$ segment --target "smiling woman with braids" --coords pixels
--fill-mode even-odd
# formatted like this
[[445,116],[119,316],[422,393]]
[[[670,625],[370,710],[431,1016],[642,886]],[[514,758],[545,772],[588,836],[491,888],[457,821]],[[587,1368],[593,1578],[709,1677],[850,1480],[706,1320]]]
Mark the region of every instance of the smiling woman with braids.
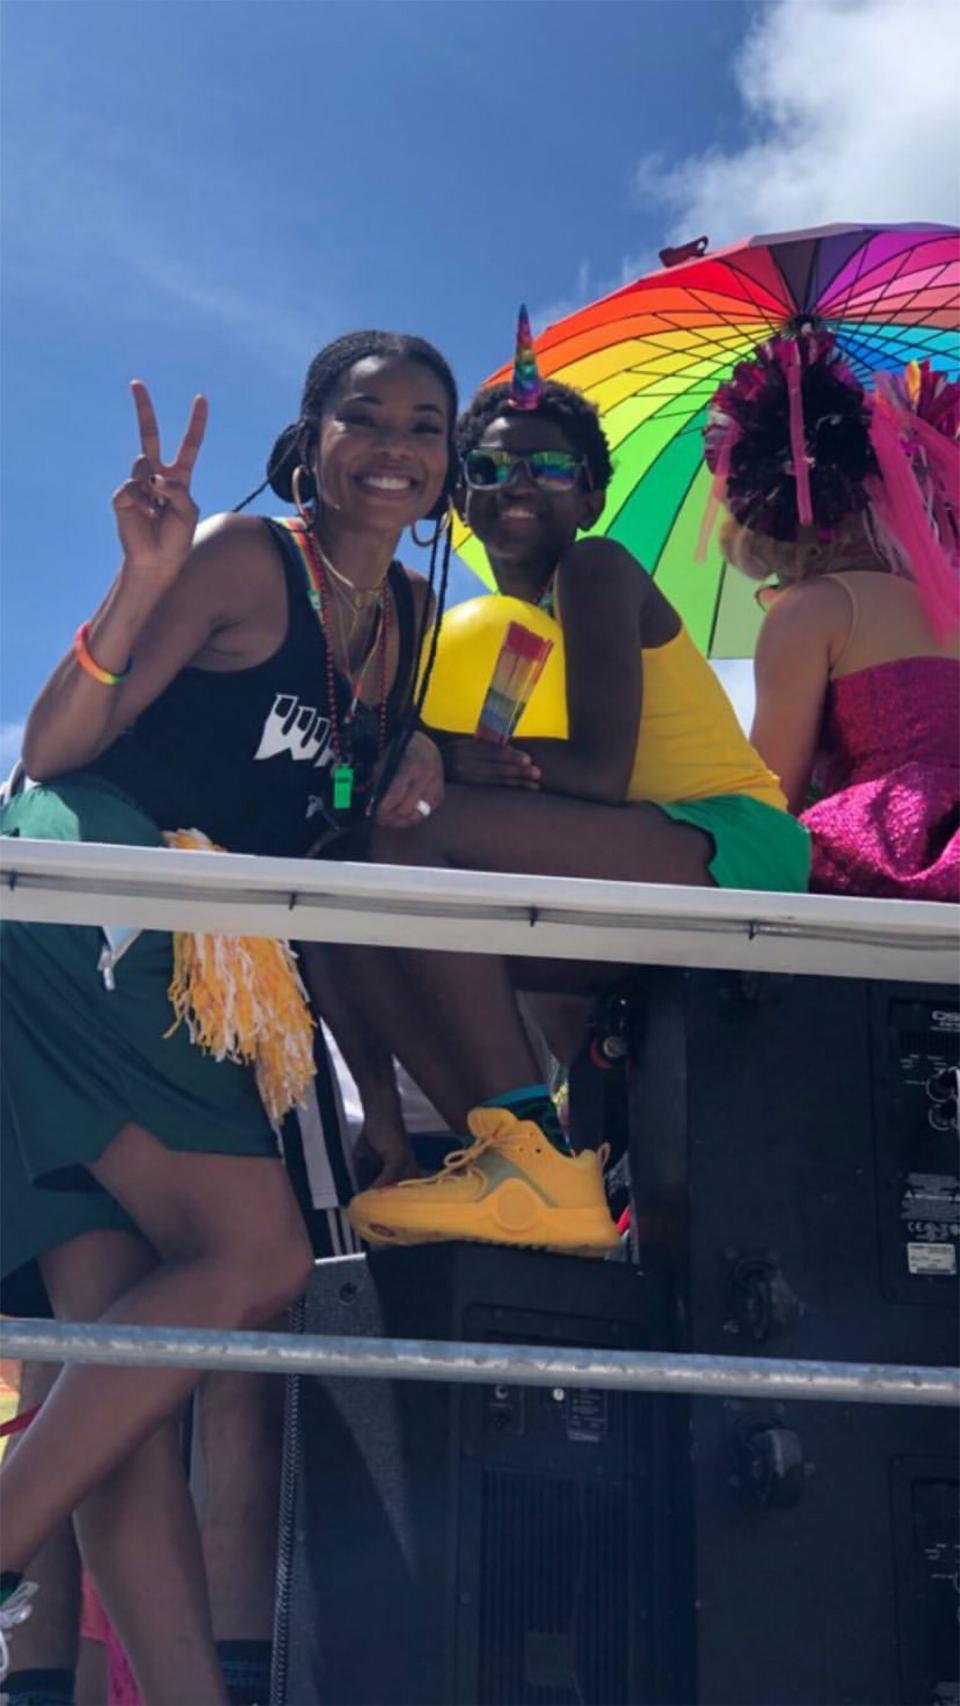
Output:
[[[269,461],[268,483],[300,511],[292,523],[223,515],[199,528],[189,485],[206,424],[206,402],[196,399],[176,458],[163,462],[153,407],[143,384],[133,385],[142,448],[114,501],[123,559],[108,595],[43,690],[28,719],[23,761],[37,784],[4,810],[4,834],[142,845],[215,843],[233,851],[293,855],[337,851],[366,819],[407,832],[443,799],[440,755],[412,726],[412,689],[419,639],[431,617],[427,584],[394,561],[402,529],[433,516],[435,554],[447,501],[457,389],[445,361],[422,339],[365,331],[333,342],[311,364],[298,421],[281,436]],[[5,924],[3,939],[4,1264],[8,1273],[37,1257],[59,1318],[238,1329],[267,1322],[304,1288],[312,1256],[270,1127],[302,1088],[290,1070],[290,1038],[299,1039],[301,1076],[312,1067],[309,1021],[293,963],[280,944],[249,943],[229,964],[249,1025],[214,1023],[227,1006],[193,937],[145,931],[118,956],[105,929]],[[197,1377],[181,1370],[72,1367],[63,1372],[4,1473],[1,1601],[24,1591],[17,1578],[54,1527],[80,1505],[84,1555],[149,1701],[222,1701],[195,1525],[171,1424]],[[18,1620],[18,1602],[0,1610],[0,1630]]]

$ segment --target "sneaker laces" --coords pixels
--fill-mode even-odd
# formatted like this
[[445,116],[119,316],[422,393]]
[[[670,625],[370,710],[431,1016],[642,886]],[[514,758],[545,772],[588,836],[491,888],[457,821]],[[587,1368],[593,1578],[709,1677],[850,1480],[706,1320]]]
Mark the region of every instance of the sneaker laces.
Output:
[[474,1140],[468,1147],[449,1152],[444,1158],[441,1170],[426,1178],[399,1180],[394,1188],[399,1189],[444,1183],[453,1175],[465,1175],[471,1171],[476,1171],[476,1163],[482,1154],[498,1145],[496,1140],[490,1133]]
[[[474,1140],[469,1146],[449,1152],[444,1158],[441,1170],[425,1178],[417,1178],[398,1181],[394,1188],[399,1190],[427,1185],[441,1185],[454,1175],[461,1176],[477,1170],[476,1163],[486,1151],[498,1148],[498,1140],[493,1134],[487,1134]],[[610,1153],[610,1144],[602,1143],[596,1152],[600,1171],[604,1173]],[[522,1122],[533,1125],[543,1143],[549,1147],[549,1141],[536,1122]]]
[[25,1580],[20,1582],[16,1588],[0,1606],[0,1682],[4,1679],[9,1671],[10,1655],[7,1632],[26,1621],[33,1609],[31,1602],[37,1591],[37,1583]]

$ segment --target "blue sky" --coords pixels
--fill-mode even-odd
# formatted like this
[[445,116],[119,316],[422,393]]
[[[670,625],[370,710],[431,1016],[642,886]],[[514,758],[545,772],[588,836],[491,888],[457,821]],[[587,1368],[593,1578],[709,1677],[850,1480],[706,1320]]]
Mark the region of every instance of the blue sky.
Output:
[[[718,243],[753,229],[832,218],[952,218],[952,169],[930,171],[923,126],[957,127],[929,80],[903,93],[902,0],[431,0],[42,0],[7,0],[3,10],[2,682],[3,760],[40,682],[104,592],[118,560],[109,499],[135,451],[128,379],[147,378],[171,447],[195,390],[210,396],[212,418],[195,485],[203,512],[227,508],[256,483],[276,431],[295,415],[303,372],[318,346],[351,326],[376,324],[424,333],[448,354],[466,394],[507,355],[517,301],[526,299],[540,324],[650,267],[663,241],[707,229]],[[890,142],[891,165],[822,111],[823,76],[851,50],[850,29],[863,41],[868,82],[888,52],[914,129]],[[811,70],[809,99],[778,88],[783,30],[802,56],[823,50]],[[948,0],[913,0],[914,54],[925,29],[949,36]],[[830,172],[790,169],[812,137]],[[783,185],[774,210],[763,202],[772,181]],[[706,184],[711,222],[700,226]]]

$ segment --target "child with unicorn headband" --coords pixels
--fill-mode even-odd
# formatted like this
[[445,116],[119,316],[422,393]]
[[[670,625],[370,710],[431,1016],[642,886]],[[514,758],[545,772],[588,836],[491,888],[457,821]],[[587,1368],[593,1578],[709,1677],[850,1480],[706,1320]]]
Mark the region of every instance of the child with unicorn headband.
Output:
[[[370,855],[375,861],[706,886],[803,890],[809,873],[808,833],[789,815],[779,784],[747,740],[711,668],[650,576],[622,546],[607,538],[577,539],[599,519],[611,473],[609,450],[593,406],[569,387],[541,380],[522,311],[513,382],[482,389],[457,425],[462,474],[455,501],[487,552],[502,598],[486,598],[445,622],[424,715],[430,727],[461,732],[443,745],[449,785],[442,810],[407,837],[375,830]],[[616,1242],[593,1155],[568,1154],[518,1015],[513,976],[529,989],[530,968],[492,957],[335,948],[338,979],[456,1131],[467,1126],[475,1142],[434,1178],[361,1193],[347,1211],[356,1230],[373,1243],[461,1238],[540,1245],[601,1254]],[[522,731],[503,748],[471,737],[486,683],[477,678],[477,704],[447,705],[451,689],[463,693],[477,622],[506,628],[511,617],[551,636],[559,669],[559,701],[534,736]],[[531,714],[548,685],[545,673],[530,702]],[[437,1018],[426,1032],[418,1018],[425,1009]]]
[[900,376],[880,376],[873,396],[867,396],[826,328],[810,323],[762,344],[715,395],[706,432],[706,455],[727,514],[720,534],[726,558],[761,583],[757,597],[767,612],[757,648],[754,744],[781,780],[789,805],[812,834],[812,888],[822,891],[935,900],[960,900],[960,386],[914,362]]

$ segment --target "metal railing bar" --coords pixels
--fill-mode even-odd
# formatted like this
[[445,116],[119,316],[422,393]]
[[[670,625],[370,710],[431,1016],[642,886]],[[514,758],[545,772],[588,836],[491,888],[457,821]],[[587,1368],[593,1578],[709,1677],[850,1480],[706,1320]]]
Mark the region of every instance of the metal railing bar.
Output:
[[661,1352],[622,1351],[270,1333],[23,1321],[4,1323],[0,1342],[5,1356],[27,1360],[108,1365],[192,1367],[201,1370],[291,1374],[557,1387],[568,1386],[700,1396],[805,1400],[960,1407],[960,1369]]
[[[404,915],[437,920],[491,921],[529,925],[555,925],[617,931],[629,930],[684,935],[737,936],[885,947],[903,951],[925,950],[958,957],[957,941],[931,939],[927,934],[872,932],[837,925],[766,920],[762,918],[684,918],[675,914],[662,918],[630,911],[591,911],[574,920],[568,909],[539,905],[485,903],[479,916],[474,901],[403,899],[307,893],[282,889],[254,890],[209,887],[194,898],[205,903],[249,906],[251,913],[282,906],[289,914],[346,910],[368,916]],[[112,899],[183,901],[187,898],[182,883],[141,882],[112,879],[69,879],[7,870],[0,875],[0,884],[24,892],[99,895]]]

